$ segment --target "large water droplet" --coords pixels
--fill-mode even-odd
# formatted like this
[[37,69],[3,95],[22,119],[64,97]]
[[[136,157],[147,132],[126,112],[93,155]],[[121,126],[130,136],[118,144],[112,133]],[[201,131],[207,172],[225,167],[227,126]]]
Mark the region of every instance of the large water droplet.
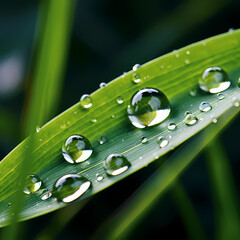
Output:
[[53,195],[60,201],[67,203],[74,201],[87,191],[91,185],[91,182],[86,178],[82,176],[74,174],[69,174],[64,176],[57,180],[53,187]]
[[141,80],[141,78],[139,74],[135,73],[133,73],[132,77],[132,81],[135,83],[139,83]]
[[168,130],[173,131],[177,128],[177,125],[174,123],[172,122],[168,124]]
[[67,162],[74,164],[72,163],[77,163],[82,162],[88,159],[91,155],[93,151],[91,148],[91,145],[87,138],[83,137],[85,136],[76,135],[72,135],[67,139],[63,145],[62,150],[63,157],[64,157]]
[[203,103],[200,103],[199,108],[199,110],[203,112],[207,112],[211,110],[212,108],[212,107],[209,103],[205,102],[201,102]]
[[23,191],[25,192],[23,193],[30,194],[37,191],[38,190],[39,190],[42,184],[42,183],[41,179],[36,175],[33,174],[29,175],[28,175],[26,179],[25,186]]
[[219,67],[210,67],[205,70],[202,76],[203,77],[199,79],[199,86],[203,91],[211,93],[218,93],[225,90],[229,87],[231,83],[226,72],[221,68]]
[[166,119],[170,113],[170,104],[166,96],[160,91],[156,89],[149,88],[145,88],[137,92],[132,98],[127,110],[129,119],[134,126],[138,128],[143,128],[153,126],[157,124],[158,124]]
[[84,94],[80,99],[80,104],[83,108],[87,109],[91,107],[92,105],[92,99],[89,94]]
[[103,164],[107,174],[114,176],[118,175],[126,171],[131,165],[131,164],[127,159],[126,157],[121,154],[112,154],[107,157]]
[[185,117],[184,121],[186,124],[187,125],[194,125],[198,120],[198,118],[192,114],[187,114]]
[[169,142],[168,141],[167,139],[161,136],[157,139],[159,140],[157,141],[161,149],[162,148],[163,148],[167,146]]

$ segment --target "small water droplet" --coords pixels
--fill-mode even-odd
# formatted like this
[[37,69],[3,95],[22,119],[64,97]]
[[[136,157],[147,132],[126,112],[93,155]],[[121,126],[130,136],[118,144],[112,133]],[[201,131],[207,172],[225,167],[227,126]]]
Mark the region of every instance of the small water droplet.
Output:
[[66,161],[72,164],[82,162],[88,159],[91,155],[93,151],[91,148],[91,145],[87,138],[83,136],[77,135],[72,135],[67,139],[63,145],[62,150],[63,157],[64,157]]
[[97,173],[96,176],[97,181],[99,182],[103,180],[104,178],[101,174]]
[[103,164],[107,174],[114,176],[118,175],[126,171],[131,165],[131,164],[127,159],[126,157],[121,154],[112,154],[107,157]]
[[30,175],[28,175],[26,179],[24,190],[23,190],[25,194],[30,194],[35,192],[39,190],[42,184],[42,183],[41,179],[36,175],[32,174]]
[[190,60],[189,59],[185,59],[185,63],[186,65],[190,64]]
[[157,143],[158,143],[160,148],[163,148],[167,146],[169,142],[168,141],[167,139],[162,136],[160,136],[157,141]]
[[230,33],[234,31],[236,29],[232,28],[229,28],[228,32],[230,32]]
[[168,124],[168,130],[173,131],[177,128],[177,125],[175,123],[171,122]]
[[57,199],[59,201],[63,201],[61,202],[67,203],[71,202],[77,199],[81,196],[90,188],[91,184],[91,182],[86,178],[82,176],[74,174],[69,174],[64,176],[57,180],[53,186],[53,194]]
[[127,110],[128,114],[128,117],[133,125],[138,128],[143,128],[153,126],[162,122],[167,118],[170,113],[170,104],[166,96],[160,91],[156,89],[148,88],[146,88],[139,91],[135,94],[133,96],[131,100]]
[[141,78],[139,74],[135,73],[133,73],[132,77],[132,81],[135,83],[139,83],[141,80]]
[[148,141],[147,137],[143,137],[145,136],[141,137],[141,143],[143,143],[143,144],[148,142]]
[[186,124],[187,125],[194,125],[198,120],[198,118],[192,114],[187,114],[184,120],[184,121]]
[[123,102],[123,97],[122,96],[118,96],[116,100],[118,104],[122,104]]
[[44,189],[41,194],[41,198],[42,200],[46,200],[50,198],[52,196],[52,192],[50,190],[46,189]]
[[38,125],[36,128],[36,132],[39,133],[41,129]]
[[239,107],[240,105],[240,100],[235,98],[233,98],[233,104],[235,107]]
[[87,109],[91,107],[92,105],[92,99],[90,95],[88,94],[84,94],[80,99],[80,104],[83,108]]
[[101,136],[99,140],[99,144],[102,145],[107,142],[107,138],[105,136]]
[[135,71],[139,68],[140,68],[141,65],[139,64],[135,64],[132,69],[134,71]]
[[67,121],[63,121],[63,122],[60,126],[61,129],[65,129],[66,128],[70,125],[70,121],[65,122]]
[[176,58],[179,58],[179,54],[177,50],[173,50],[173,54],[174,53]]
[[203,91],[211,93],[218,93],[228,89],[231,83],[226,72],[221,68],[219,67],[212,67],[208,68],[204,71],[202,76],[199,80],[199,86]]
[[217,123],[217,119],[215,118],[213,118],[212,121],[215,125]]
[[7,207],[11,207],[12,205],[11,201],[10,203],[9,201],[7,204]]
[[190,55],[190,51],[189,50],[185,52],[187,53],[185,54]]
[[92,124],[93,123],[96,123],[98,121],[96,120],[98,119],[95,118],[91,119]]
[[99,86],[100,88],[104,88],[107,84],[105,82],[101,82]]
[[115,115],[114,114],[110,117],[115,118]]
[[189,93],[190,96],[195,97],[197,94],[197,89],[191,89]]
[[217,96],[218,99],[221,100],[225,98],[224,94],[222,93],[218,93]]
[[211,110],[212,108],[212,107],[209,103],[205,102],[201,102],[203,103],[200,103],[199,108],[199,110],[203,112],[207,112]]

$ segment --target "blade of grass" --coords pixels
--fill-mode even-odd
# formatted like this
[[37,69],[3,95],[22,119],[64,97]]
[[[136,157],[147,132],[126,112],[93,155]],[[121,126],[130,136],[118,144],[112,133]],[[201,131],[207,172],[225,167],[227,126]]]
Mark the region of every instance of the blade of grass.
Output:
[[217,137],[215,140],[210,143],[206,150],[207,162],[212,188],[215,205],[216,219],[216,239],[222,240],[227,239],[238,239],[240,235],[240,223],[238,202],[230,167],[228,158],[224,150],[224,147],[221,142]]
[[189,239],[194,240],[202,240],[207,239],[206,234],[202,225],[188,196],[183,187],[180,183],[179,181],[175,181],[170,190],[170,194],[172,195],[172,198],[179,211],[187,232]]
[[73,20],[75,1],[61,0],[43,1],[40,2],[40,32],[39,41],[37,46],[38,48],[36,62],[34,70],[34,80],[29,100],[29,106],[26,113],[25,134],[29,133],[37,126],[41,126],[54,115],[61,91],[62,82],[64,74],[67,56],[67,52]]
[[[232,109],[219,120],[217,125],[210,125],[207,130],[203,131],[200,135],[196,137],[188,143],[185,143],[167,162],[167,164],[164,164],[162,168],[158,170],[138,189],[125,206],[121,208],[115,216],[116,217],[111,218],[111,222],[108,226],[109,231],[106,234],[105,239],[122,239],[126,238],[136,225],[147,213],[152,206],[167,189],[173,182],[192,161],[223,129],[237,114],[239,111],[239,109]],[[97,234],[103,234],[103,227]]]

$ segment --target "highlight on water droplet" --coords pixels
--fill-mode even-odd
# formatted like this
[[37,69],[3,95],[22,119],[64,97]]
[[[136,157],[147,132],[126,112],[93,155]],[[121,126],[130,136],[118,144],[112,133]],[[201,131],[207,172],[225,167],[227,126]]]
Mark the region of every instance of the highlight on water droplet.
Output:
[[80,99],[80,104],[83,108],[87,109],[91,107],[92,105],[92,99],[90,95],[88,94],[84,94]]
[[99,182],[103,180],[104,178],[101,174],[97,173],[96,175],[96,179],[98,183]]
[[93,151],[91,145],[89,141],[86,137],[79,135],[73,135],[68,138],[67,139],[63,145],[62,150],[62,154],[66,161],[72,164],[75,163],[79,163],[84,161],[88,159],[91,155]]
[[41,128],[38,126],[36,126],[36,131],[37,133],[41,131]]
[[186,115],[184,120],[185,124],[191,126],[189,125],[194,125],[198,120],[198,119],[195,115],[191,114],[188,114]]
[[134,71],[135,71],[139,68],[140,68],[141,65],[139,64],[135,64],[132,69]]
[[148,142],[148,138],[143,136],[142,138],[141,136],[141,143],[143,143],[143,144]]
[[118,175],[126,171],[131,165],[131,164],[127,159],[126,157],[121,154],[112,154],[107,157],[107,158],[103,163],[104,168],[107,174],[114,176]]
[[118,104],[122,104],[123,102],[123,97],[122,96],[118,96],[116,100]]
[[68,174],[64,176],[57,180],[53,186],[53,196],[57,198],[57,200],[62,202],[67,203],[71,202],[77,199],[81,196],[90,188],[91,184],[91,183],[88,179],[83,176],[75,174]]
[[160,136],[157,141],[157,143],[158,143],[160,148],[163,148],[167,146],[169,142],[168,141],[167,139],[162,136]]
[[42,200],[46,200],[50,198],[52,196],[52,192],[51,191],[47,189],[43,189],[42,193],[41,194],[41,198]]
[[201,102],[199,106],[199,110],[203,112],[207,112],[211,110],[212,108],[212,106],[207,102]]
[[104,88],[107,84],[105,82],[101,82],[99,86],[100,88]]
[[199,86],[203,91],[211,93],[218,93],[228,89],[231,83],[226,72],[221,68],[219,67],[209,67],[204,71],[202,76],[199,80]]
[[218,93],[217,96],[218,99],[221,100],[225,98],[224,94],[222,93]]
[[129,119],[134,126],[138,128],[143,128],[153,126],[162,122],[169,116],[170,112],[170,105],[169,101],[165,95],[165,94],[160,91],[156,89],[150,88],[147,88],[140,90],[136,93],[132,97],[127,109]]
[[171,122],[169,123],[167,128],[169,129],[167,130],[174,131],[177,127],[177,125],[175,123]]
[[102,145],[107,142],[107,138],[105,136],[101,136],[99,140],[99,144]]
[[132,77],[132,81],[137,84],[138,83],[141,81],[141,78],[139,74],[135,73],[133,73]]
[[39,190],[42,184],[42,183],[41,179],[36,175],[32,174],[30,175],[28,175],[26,179],[24,190],[23,190],[25,194],[30,194],[35,192]]

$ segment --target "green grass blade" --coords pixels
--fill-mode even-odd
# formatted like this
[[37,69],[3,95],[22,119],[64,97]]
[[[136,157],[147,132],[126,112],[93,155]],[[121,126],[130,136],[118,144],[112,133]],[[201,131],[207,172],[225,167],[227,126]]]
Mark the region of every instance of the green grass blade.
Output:
[[214,204],[216,212],[216,239],[222,240],[227,239],[238,239],[240,235],[240,219],[238,202],[236,194],[234,187],[234,182],[232,177],[231,170],[224,148],[219,139],[215,139],[206,149],[207,160],[207,164],[209,171],[212,188],[212,191],[214,195]]
[[[0,162],[0,200],[2,204],[0,208],[0,226],[6,225],[9,221],[8,210],[4,207],[16,191],[12,184],[18,178],[25,154],[30,154],[33,166],[32,173],[38,175],[43,181],[46,188],[51,189],[57,179],[68,173],[76,173],[87,177],[92,183],[92,188],[78,200],[84,199],[108,187],[147,165],[176,147],[212,123],[212,117],[218,118],[233,107],[233,98],[239,99],[240,95],[237,81],[240,74],[239,64],[240,56],[240,30],[220,35],[189,46],[156,59],[143,65],[136,71],[141,77],[140,83],[136,84],[132,82],[133,70],[118,78],[92,94],[93,107],[84,110],[78,103],[61,114],[41,128],[40,132],[33,133]],[[168,119],[160,125],[146,129],[135,129],[128,120],[126,113],[127,106],[133,94],[144,87],[151,87],[156,88],[164,92],[171,102],[172,110]],[[220,101],[214,93],[210,95],[199,92],[196,97],[190,97],[189,92],[192,88],[197,87],[198,80],[204,70],[211,66],[220,66],[227,72],[232,83],[230,88],[224,92],[225,98]],[[79,134],[88,138],[94,148],[94,153],[89,160],[79,164],[69,164],[62,157],[61,150],[63,142],[72,134]],[[20,220],[29,219],[66,206],[66,204],[59,202],[54,198],[42,201],[38,193],[27,196]],[[107,176],[103,167],[103,162],[110,153],[122,153],[128,158],[132,165],[126,172],[114,177]],[[184,119],[184,111],[190,111],[198,117],[199,121],[193,127],[186,126]],[[200,112],[199,105],[203,101],[207,101],[213,106],[212,110],[208,112]],[[160,148],[157,140],[159,136],[163,136],[169,140],[169,144],[164,148]],[[170,132],[167,128],[168,122],[174,122],[178,125],[176,131]],[[100,182],[96,181],[96,173],[102,174],[105,178]],[[104,144],[99,144],[100,136],[104,136],[109,140]],[[140,143],[143,136],[148,138],[148,144]],[[118,104],[116,99],[120,95],[123,99],[123,104]],[[92,123],[93,118],[98,120]],[[37,142],[31,143],[34,138]],[[32,151],[28,146],[32,145]],[[178,169],[173,173],[177,174]]]

